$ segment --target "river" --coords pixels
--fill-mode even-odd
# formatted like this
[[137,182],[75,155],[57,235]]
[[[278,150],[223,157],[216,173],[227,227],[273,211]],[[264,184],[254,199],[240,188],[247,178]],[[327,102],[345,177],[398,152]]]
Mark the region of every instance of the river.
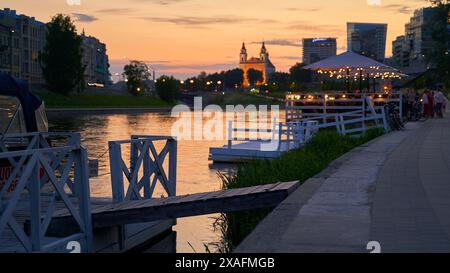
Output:
[[[90,180],[91,194],[96,197],[111,197],[111,189],[108,147],[108,141],[115,140],[128,140],[132,134],[145,135],[170,135],[172,125],[176,119],[171,117],[169,113],[114,114],[98,115],[89,114],[85,115],[73,115],[50,113],[49,118],[50,131],[78,132],[81,134],[82,142],[88,149],[88,155],[90,159],[99,159],[99,177]],[[221,182],[217,175],[217,171],[230,172],[233,168],[229,165],[213,165],[208,161],[209,147],[220,147],[227,141],[208,141],[180,140],[178,144],[177,183],[177,195],[221,190]],[[213,231],[213,224],[217,215],[206,215],[194,217],[178,219],[177,224],[174,228],[177,234],[176,245],[177,252],[206,252],[205,244],[219,241],[220,233]],[[124,149],[124,158],[128,158],[129,150]]]

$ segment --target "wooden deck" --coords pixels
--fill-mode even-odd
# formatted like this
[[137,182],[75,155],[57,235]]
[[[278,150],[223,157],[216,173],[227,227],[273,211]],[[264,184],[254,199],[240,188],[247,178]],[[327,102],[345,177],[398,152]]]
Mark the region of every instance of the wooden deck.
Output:
[[[92,222],[94,228],[102,228],[126,224],[130,224],[171,219],[216,213],[221,212],[230,212],[277,206],[281,202],[301,184],[298,182],[282,182],[278,183],[252,187],[219,191],[172,197],[137,201],[129,201],[118,204],[96,206],[92,208]],[[53,221],[50,230],[65,228],[69,226],[72,219],[65,210],[63,210],[55,213]]]
[[[169,229],[174,225],[177,218],[224,212],[244,211],[253,209],[277,206],[291,193],[299,187],[299,182],[280,183],[244,188],[163,198],[133,201],[127,201],[112,205],[112,200],[108,198],[91,198],[91,210],[94,240],[94,252],[117,252],[124,251],[122,244],[126,244],[125,250],[131,249],[138,242],[142,243],[145,238],[136,239],[136,236],[145,237],[149,239]],[[50,242],[64,236],[77,233],[73,220],[62,202],[57,202],[53,218],[44,240]],[[0,238],[0,253],[24,252],[23,248],[10,230],[6,229],[4,233]],[[14,213],[14,217],[18,224],[27,227],[30,217],[29,200],[24,198]],[[130,235],[125,234],[127,240],[120,241],[119,227],[128,227]],[[42,207],[48,206],[51,200],[50,196],[42,196]]]
[[[158,221],[147,223],[146,222],[137,224],[123,226],[123,232],[126,234],[118,235],[118,226],[100,229],[94,229],[94,252],[120,252],[132,249],[146,241],[171,228],[176,222],[172,220],[167,220],[163,221]],[[24,248],[19,242],[11,230],[8,227],[0,237],[0,253],[20,253],[24,252]],[[28,198],[24,197],[20,202],[17,209],[14,213],[14,217],[18,224],[26,226],[29,224],[30,215],[29,202]],[[95,210],[109,205],[113,202],[111,198],[91,197],[91,210]],[[51,242],[57,240],[63,233],[55,233],[50,230],[44,238],[45,242]],[[49,206],[51,198],[50,196],[42,195],[41,197],[42,207],[45,208]],[[67,210],[63,202],[55,202],[55,213]],[[71,199],[75,202],[75,198]],[[119,240],[121,236],[123,239]]]

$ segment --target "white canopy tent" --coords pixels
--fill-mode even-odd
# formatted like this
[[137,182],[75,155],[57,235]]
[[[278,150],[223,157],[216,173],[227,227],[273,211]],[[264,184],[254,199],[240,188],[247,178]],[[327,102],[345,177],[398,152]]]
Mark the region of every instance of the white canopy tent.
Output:
[[351,77],[360,81],[360,89],[362,89],[362,81],[367,79],[370,85],[369,79],[400,79],[406,75],[402,74],[399,70],[372,59],[353,52],[346,52],[335,56],[333,56],[328,58],[304,67],[302,68],[304,69],[316,71],[317,73],[327,75],[331,78],[335,77],[338,79],[346,79],[349,89],[349,81]]

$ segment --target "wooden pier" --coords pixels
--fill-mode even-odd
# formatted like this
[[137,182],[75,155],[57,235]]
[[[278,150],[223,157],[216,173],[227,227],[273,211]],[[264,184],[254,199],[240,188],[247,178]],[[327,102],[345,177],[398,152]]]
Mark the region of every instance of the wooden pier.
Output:
[[[176,196],[176,163],[177,143],[173,138],[156,136],[132,136],[130,140],[114,141],[109,142],[111,168],[112,198],[94,198],[90,197],[87,151],[79,142],[80,138],[78,134],[69,134],[57,135],[42,133],[28,134],[2,137],[0,144],[0,159],[8,160],[11,164],[11,172],[7,179],[0,184],[0,252],[51,252],[66,253],[73,250],[69,245],[78,244],[80,252],[120,252],[131,250],[152,239],[170,231],[177,218],[222,212],[228,212],[276,206],[298,187],[299,183],[293,182],[180,196]],[[164,198],[154,198],[154,192],[157,184],[161,185],[168,197]],[[62,137],[69,138],[54,147],[50,146],[50,137]],[[124,145],[130,145],[130,160],[124,160],[121,152]],[[7,144],[12,142],[23,146],[19,150]],[[162,149],[157,150],[154,142],[161,142]]]
[[[301,184],[298,181],[294,182],[283,182],[272,184],[243,188],[218,191],[164,198],[158,198],[141,201],[129,201],[118,204],[100,205],[93,206],[91,211],[92,219],[92,224],[94,228],[103,228],[129,224],[148,222],[217,213],[225,212],[231,212],[269,207],[275,207],[291,194]],[[73,219],[68,211],[65,209],[60,211],[55,212],[51,225],[54,230],[67,230],[69,226],[76,226]]]

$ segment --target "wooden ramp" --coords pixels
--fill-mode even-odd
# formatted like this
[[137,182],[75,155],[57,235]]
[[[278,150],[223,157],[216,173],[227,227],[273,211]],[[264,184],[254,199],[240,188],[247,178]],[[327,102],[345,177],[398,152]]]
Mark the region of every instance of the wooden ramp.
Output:
[[[100,228],[116,226],[126,224],[140,223],[160,220],[171,219],[223,212],[230,212],[248,210],[276,206],[280,203],[291,193],[298,188],[300,182],[281,182],[280,183],[237,189],[226,190],[165,198],[152,199],[146,200],[130,201],[102,206],[97,206],[91,210],[93,228]],[[66,229],[73,220],[64,209],[55,213],[51,226],[53,231]]]

